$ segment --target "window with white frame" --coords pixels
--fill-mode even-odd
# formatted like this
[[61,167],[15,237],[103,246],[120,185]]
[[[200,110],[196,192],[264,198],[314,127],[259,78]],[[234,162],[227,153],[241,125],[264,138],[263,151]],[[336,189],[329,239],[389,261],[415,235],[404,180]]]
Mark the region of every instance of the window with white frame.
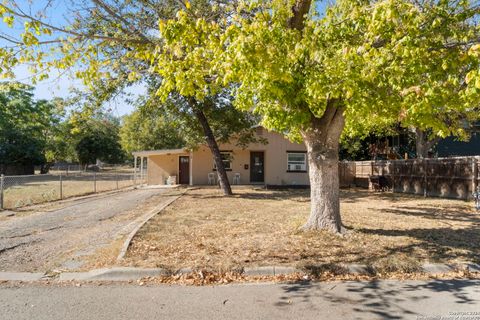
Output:
[[296,152],[288,152],[287,155],[287,171],[293,171],[304,172],[307,170],[306,159],[306,153]]
[[[232,154],[231,152],[223,152],[223,151],[219,153],[221,153],[222,161],[224,165],[225,170],[231,170]],[[215,161],[213,161],[213,169],[215,170],[217,169]]]

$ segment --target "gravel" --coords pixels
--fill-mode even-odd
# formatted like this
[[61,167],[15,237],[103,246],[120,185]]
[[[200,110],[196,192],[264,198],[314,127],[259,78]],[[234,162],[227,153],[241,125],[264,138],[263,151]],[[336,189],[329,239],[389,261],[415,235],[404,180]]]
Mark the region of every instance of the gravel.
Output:
[[162,201],[167,201],[171,198],[165,194],[167,189],[138,189],[71,202],[51,211],[37,212],[26,216],[12,217],[0,221],[0,271],[8,271],[27,272],[40,271],[45,272],[59,268],[63,270],[80,268],[83,264],[85,259],[93,254],[99,249],[109,245],[115,240],[125,236],[135,227],[134,220]]

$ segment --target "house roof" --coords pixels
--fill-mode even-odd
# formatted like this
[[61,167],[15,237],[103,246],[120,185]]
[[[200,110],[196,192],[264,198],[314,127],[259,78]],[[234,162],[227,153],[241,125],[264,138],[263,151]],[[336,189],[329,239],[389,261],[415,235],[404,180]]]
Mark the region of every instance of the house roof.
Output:
[[181,148],[183,149],[167,149],[159,150],[143,151],[139,151],[133,152],[133,155],[137,157],[142,156],[164,155],[175,154],[179,154],[188,152],[188,150]]

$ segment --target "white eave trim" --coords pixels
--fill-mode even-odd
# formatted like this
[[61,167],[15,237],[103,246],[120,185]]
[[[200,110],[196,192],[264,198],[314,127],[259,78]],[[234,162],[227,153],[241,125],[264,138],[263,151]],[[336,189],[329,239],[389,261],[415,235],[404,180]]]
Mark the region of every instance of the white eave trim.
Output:
[[133,152],[133,156],[140,157],[152,156],[157,155],[163,155],[178,154],[187,153],[189,152],[185,149],[165,149],[163,150],[141,151],[139,151]]

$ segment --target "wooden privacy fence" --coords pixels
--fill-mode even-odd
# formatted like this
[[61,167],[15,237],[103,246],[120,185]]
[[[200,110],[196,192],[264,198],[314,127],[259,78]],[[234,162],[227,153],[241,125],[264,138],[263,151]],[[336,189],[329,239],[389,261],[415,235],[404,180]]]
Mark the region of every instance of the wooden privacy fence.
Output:
[[386,188],[394,192],[402,193],[417,194],[427,196],[461,199],[472,199],[472,193],[476,190],[479,183],[479,171],[478,169],[480,157],[456,157],[454,158],[416,159],[383,161],[370,161],[340,162],[340,184],[342,187],[355,186],[373,189],[372,181],[381,177],[386,184]]

